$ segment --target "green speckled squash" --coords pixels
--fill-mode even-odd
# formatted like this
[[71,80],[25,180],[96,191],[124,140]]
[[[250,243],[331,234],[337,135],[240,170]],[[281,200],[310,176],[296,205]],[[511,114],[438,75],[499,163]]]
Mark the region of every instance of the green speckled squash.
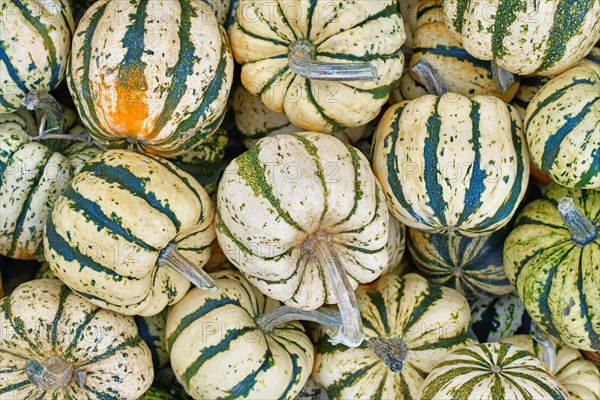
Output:
[[451,233],[439,234],[430,234],[413,229],[409,229],[407,246],[411,256],[417,267],[432,283],[447,286],[459,291],[470,300],[485,297],[495,297],[511,293],[513,289],[504,271],[502,256],[504,241],[509,231],[506,227],[489,235],[471,238]]
[[513,293],[502,296],[493,298],[482,298],[478,299],[471,304],[471,329],[481,343],[498,341],[506,337],[519,333],[529,333],[531,326],[531,319],[525,310],[524,306],[518,295]]
[[2,11],[2,38],[0,48],[0,103],[0,113],[6,113],[18,110],[25,95],[31,91],[49,91],[55,89],[63,79],[70,50],[74,23],[71,7],[67,0],[56,1],[61,10],[54,16],[47,11],[35,0],[2,0],[0,4]]
[[214,209],[207,193],[192,176],[180,170],[168,161],[123,150],[109,150],[91,161],[75,176],[64,193],[56,202],[46,225],[44,240],[45,255],[53,272],[77,293],[96,305],[128,315],[153,316],[182,298],[191,285],[188,279],[175,270],[169,261],[178,254],[192,263],[191,269],[198,274],[210,255],[210,244],[215,236],[213,223]]
[[[468,333],[470,314],[466,299],[455,290],[430,284],[427,280],[415,274],[399,275],[389,274],[371,284],[359,286],[356,293],[365,329],[365,340],[361,346],[353,349],[340,345],[334,346],[329,343],[327,333],[321,329],[318,333],[315,347],[316,353],[313,376],[326,390],[331,400],[350,399],[394,399],[405,400],[418,398],[420,388],[427,374],[439,361],[453,350],[467,345],[472,342]],[[384,352],[379,349],[382,344],[387,347]]]
[[[529,203],[517,218],[513,230],[506,239],[504,246],[504,264],[506,273],[522,300],[530,316],[549,334],[578,349],[600,351],[600,313],[597,308],[600,295],[600,243],[600,192],[593,190],[570,189],[554,184],[549,187],[545,194],[546,198]],[[571,207],[563,198],[574,199]]]
[[181,154],[197,145],[218,127],[223,119],[233,78],[233,59],[229,50],[225,30],[219,24],[212,8],[205,1],[183,0],[167,3],[141,1],[99,0],[88,9],[78,25],[74,38],[68,72],[68,86],[83,122],[98,141],[111,146],[124,146],[131,141],[145,151],[170,157]]
[[291,322],[275,327],[272,332],[264,332],[257,323],[256,318],[278,307],[280,303],[263,295],[238,272],[230,271],[220,271],[212,275],[220,288],[213,292],[193,289],[178,303],[169,310],[166,331],[167,343],[171,356],[171,364],[177,378],[194,399],[215,399],[220,398],[243,399],[280,399],[291,400],[298,394],[310,376],[313,363],[313,346],[300,323]]
[[169,355],[166,344],[165,329],[166,329],[167,309],[153,316],[145,317],[137,316],[133,317],[138,328],[139,334],[147,345],[151,352],[154,369],[157,370],[165,366],[169,363]]
[[380,120],[375,136],[373,150],[373,170],[382,185],[391,214],[407,226],[434,233],[453,231],[470,236],[481,236],[498,230],[509,222],[525,192],[529,178],[529,156],[521,127],[521,119],[513,108],[496,98],[488,96],[476,96],[471,99],[451,92],[441,96],[427,95],[414,100],[395,104],[387,110]]
[[589,189],[600,189],[600,65],[588,60],[585,60],[547,83],[538,91],[528,105],[524,122],[524,129],[533,162],[545,173],[562,186]]
[[576,1],[568,0],[542,0],[534,1],[518,0],[506,1],[500,0],[480,1],[458,0],[445,0],[443,4],[446,24],[449,30],[460,40],[467,51],[476,58],[483,60],[494,60],[500,67],[515,74],[524,75],[534,74],[543,75],[555,75],[568,69],[582,59],[591,49],[600,37],[600,2],[593,0]]
[[[388,98],[391,83],[400,78],[404,57],[400,49],[405,39],[403,23],[394,0],[347,2],[328,0],[305,2],[266,2],[258,0],[239,0],[238,19],[230,31],[233,54],[238,62],[242,64],[241,81],[245,88],[254,95],[259,95],[266,106],[273,111],[286,114],[293,124],[305,130],[328,133],[363,125],[376,117]],[[361,65],[374,80],[345,78],[333,81],[334,69],[329,67],[297,68],[296,49],[302,53],[307,64],[330,63],[345,64],[346,69]],[[311,73],[319,73],[320,80],[311,77]]]
[[555,379],[545,365],[530,353],[516,346],[502,343],[487,343],[474,345],[454,351],[451,355],[445,358],[434,368],[425,381],[420,398],[431,400],[466,399],[541,399],[564,400],[570,399],[566,389]]
[[136,400],[150,387],[153,377],[152,363],[149,349],[139,336],[133,319],[95,306],[74,293],[58,279],[46,280],[32,280],[21,285],[9,296],[4,298],[0,304],[0,322],[5,330],[0,337],[0,362],[2,366],[0,377],[0,393],[6,399],[93,399]]

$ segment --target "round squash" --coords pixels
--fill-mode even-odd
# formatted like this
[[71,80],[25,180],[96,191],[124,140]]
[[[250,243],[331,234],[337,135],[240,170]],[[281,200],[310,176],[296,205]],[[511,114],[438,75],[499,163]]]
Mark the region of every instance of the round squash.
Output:
[[291,399],[300,391],[310,376],[314,355],[313,347],[301,324],[297,322],[288,322],[269,331],[263,330],[257,321],[259,317],[279,306],[279,302],[266,297],[248,282],[239,272],[221,271],[212,274],[220,289],[212,292],[193,289],[169,311],[166,328],[167,345],[171,355],[171,364],[177,378],[192,397],[198,399],[234,398]]
[[149,349],[139,336],[133,319],[95,306],[73,292],[59,280],[49,279],[29,281],[16,288],[14,292],[0,302],[0,321],[9,334],[0,335],[0,359],[2,363],[2,375],[0,381],[0,393],[10,399],[31,399],[50,398],[59,400],[74,399],[137,399],[150,387],[153,377],[152,363]]
[[531,326],[531,319],[525,310],[524,306],[517,294],[512,293],[503,296],[492,298],[479,298],[471,304],[471,329],[480,342],[494,342],[518,333],[529,333]]
[[[214,211],[208,194],[190,175],[180,170],[168,161],[123,150],[109,150],[91,161],[74,177],[69,186],[56,202],[46,225],[44,237],[45,256],[53,272],[77,293],[96,305],[128,315],[150,316],[179,301],[190,287],[189,279],[195,279],[210,256],[210,244],[215,236],[213,223]],[[188,279],[179,272],[187,273]]]
[[476,96],[470,99],[457,94],[448,93],[441,96],[429,95],[394,105],[388,109],[381,119],[375,135],[373,151],[373,169],[385,192],[390,213],[407,226],[434,233],[452,231],[469,236],[485,235],[498,230],[508,223],[525,193],[529,177],[529,157],[524,137],[521,130],[521,120],[514,109],[497,98],[486,96]]
[[455,349],[468,345],[472,341],[468,332],[470,316],[466,299],[455,290],[430,284],[423,278],[415,274],[399,275],[391,274],[383,277],[372,284],[359,286],[356,293],[365,329],[365,340],[359,348],[348,348],[341,345],[333,346],[328,340],[328,335],[323,329],[319,330],[315,348],[316,354],[313,375],[316,381],[325,387],[330,399],[416,399],[425,376],[441,359]]
[[586,60],[550,81],[539,90],[528,105],[524,122],[524,128],[533,162],[545,173],[562,186],[591,189],[600,189],[600,65]]
[[533,2],[492,0],[484,2],[474,2],[458,0],[447,0],[443,4],[446,24],[451,33],[461,41],[466,50],[477,59],[492,60],[505,70],[521,75],[537,74],[546,76],[561,73],[577,63],[588,53],[600,37],[600,1],[542,0]]
[[564,400],[570,399],[566,389],[555,379],[545,365],[530,353],[517,346],[501,343],[486,343],[473,345],[455,351],[447,357],[432,370],[425,381],[420,398],[429,400],[466,399],[541,399]]
[[256,0],[240,0],[237,20],[231,28],[230,35],[233,53],[237,61],[242,64],[241,82],[250,93],[260,96],[266,107],[273,111],[286,114],[292,124],[306,130],[329,133],[363,125],[376,117],[388,98],[391,83],[400,78],[404,57],[400,49],[405,39],[403,24],[394,0],[355,2],[340,2],[331,0],[281,3]]
[[2,10],[2,43],[0,50],[0,113],[6,113],[18,110],[25,95],[31,91],[42,91],[47,92],[56,88],[63,79],[70,50],[74,24],[71,7],[68,0],[56,1],[57,14],[53,15],[45,9],[35,0],[25,0],[13,1],[3,0],[1,4]]
[[513,230],[506,239],[504,246],[504,260],[505,272],[521,298],[529,314],[546,332],[573,347],[586,350],[600,350],[600,327],[597,301],[600,297],[600,277],[599,271],[600,249],[600,192],[593,190],[570,189],[554,184],[549,187],[545,194],[546,198],[529,203],[517,218]]
[[114,0],[99,0],[88,9],[78,25],[74,38],[68,73],[68,86],[83,121],[97,140],[108,146],[124,146],[128,143],[134,143],[144,151],[171,157],[184,153],[203,140],[218,127],[223,119],[233,76],[233,61],[228,45],[225,30],[218,23],[212,8],[206,2],[185,0],[167,3],[139,1],[125,2]]
[[137,316],[133,317],[138,328],[139,334],[147,345],[152,355],[152,361],[155,371],[165,366],[169,363],[169,354],[166,345],[166,340],[165,333],[167,314],[166,309],[159,313],[153,316],[145,317]]
[[439,234],[430,234],[413,229],[409,229],[408,236],[408,250],[418,269],[433,283],[450,287],[460,292],[469,300],[486,297],[495,297],[511,293],[513,289],[504,271],[502,255],[504,241],[509,232],[506,227],[489,235],[472,238],[451,233]]

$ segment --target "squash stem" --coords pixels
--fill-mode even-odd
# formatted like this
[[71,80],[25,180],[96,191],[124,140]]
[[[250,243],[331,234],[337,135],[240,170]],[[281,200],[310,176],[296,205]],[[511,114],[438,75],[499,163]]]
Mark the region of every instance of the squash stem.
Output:
[[368,81],[379,82],[379,76],[377,68],[371,62],[362,62],[342,63],[321,61],[315,60],[315,50],[311,43],[303,40],[297,42],[290,46],[288,57],[288,64],[291,70],[304,78],[316,80],[339,81]]
[[494,62],[492,60],[491,65],[492,75],[496,81],[497,86],[500,92],[504,93],[513,85],[517,82],[517,77],[512,73],[505,70],[500,67]]
[[[46,132],[51,131],[61,135],[64,133],[64,109],[53,96],[46,92],[36,91],[29,92],[22,101],[22,105],[32,112],[34,110],[43,112],[39,122],[39,130],[38,139],[43,139]],[[50,127],[46,131],[46,124]]]
[[62,6],[60,1],[58,0],[37,0],[37,3],[43,7],[47,12],[54,16],[58,15],[61,10]]
[[552,342],[541,330],[538,324],[534,321],[532,321],[531,334],[534,340],[542,346],[542,360],[548,367],[550,371],[554,373],[556,369],[556,359],[557,357],[555,349]]
[[329,327],[338,328],[342,325],[342,320],[339,312],[323,307],[316,310],[310,311],[295,309],[288,306],[281,306],[266,314],[260,315],[256,320],[258,327],[265,332],[272,332],[275,327],[287,322],[303,320],[315,322]]
[[158,260],[158,266],[161,267],[165,266],[173,269],[185,277],[198,288],[208,290],[214,291],[218,289],[216,284],[210,275],[183,256],[177,249],[177,245],[174,243],[170,243],[166,248],[162,250]]
[[341,261],[327,234],[315,234],[304,242],[303,248],[315,254],[321,267],[324,271],[338,305],[341,316],[342,323],[339,329],[329,341],[333,344],[341,343],[349,347],[357,347],[363,342],[364,334],[362,327],[362,320],[355,294]]
[[388,339],[375,337],[369,339],[366,346],[375,353],[386,365],[392,372],[401,372],[407,355],[407,348],[405,344],[401,339],[395,338]]
[[27,360],[26,374],[30,382],[40,388],[47,391],[54,390],[66,387],[73,377],[74,372],[74,368],[72,364],[61,359],[55,356],[42,363],[36,360]]
[[558,210],[564,222],[571,234],[571,238],[577,245],[584,246],[598,238],[598,228],[575,204],[572,198],[564,197],[560,199],[558,206]]
[[448,92],[447,88],[441,76],[437,70],[425,59],[421,59],[410,69],[421,81],[426,88],[427,92],[438,96],[442,96]]

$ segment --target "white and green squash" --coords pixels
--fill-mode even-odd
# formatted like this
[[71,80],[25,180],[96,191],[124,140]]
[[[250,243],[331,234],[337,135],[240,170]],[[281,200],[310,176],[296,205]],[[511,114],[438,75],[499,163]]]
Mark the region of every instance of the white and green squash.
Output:
[[522,119],[524,119],[526,115],[526,111],[529,104],[537,92],[548,82],[552,79],[552,77],[531,75],[532,76],[524,76],[520,78],[520,86],[515,96],[510,103],[517,111]]
[[387,100],[392,82],[400,78],[404,57],[400,49],[405,39],[403,23],[394,0],[355,2],[342,2],[330,0],[280,3],[255,0],[239,0],[238,18],[229,31],[234,57],[242,65],[241,82],[250,93],[260,97],[265,106],[274,112],[285,113],[291,122],[304,130],[329,133],[363,125],[375,118]]
[[166,160],[123,150],[110,150],[91,160],[74,178],[56,202],[46,225],[44,236],[44,252],[53,272],[78,294],[99,306],[128,315],[152,316],[183,298],[190,286],[190,280],[197,286],[212,288],[215,284],[201,269],[210,256],[210,244],[214,238],[214,210],[208,194],[192,177]]
[[224,28],[220,25],[210,5],[203,1],[182,0],[166,3],[138,0],[130,2],[115,0],[99,0],[88,9],[78,25],[74,37],[67,76],[69,88],[83,122],[97,140],[107,146],[123,147],[132,142],[143,151],[170,157],[181,154],[197,145],[218,128],[223,119],[233,78],[233,62]]
[[600,297],[600,277],[598,273],[600,256],[600,192],[594,190],[570,189],[554,184],[547,189],[544,199],[536,200],[528,204],[516,219],[514,228],[504,243],[504,262],[505,272],[521,298],[529,314],[545,332],[577,349],[600,351],[600,327],[597,301]]
[[470,311],[466,299],[455,290],[431,284],[416,274],[399,275],[389,274],[370,284],[359,286],[356,293],[365,329],[365,340],[359,348],[348,348],[342,345],[333,346],[328,340],[329,336],[324,329],[320,329],[315,346],[316,355],[313,376],[326,390],[331,400],[348,399],[419,399],[419,391],[426,376],[439,361],[454,350],[472,344],[469,332]]
[[287,320],[279,323],[269,319],[270,312],[279,306],[279,302],[265,296],[247,281],[238,271],[220,271],[212,275],[219,288],[215,291],[204,291],[194,288],[169,311],[166,328],[167,345],[171,355],[171,365],[178,380],[194,399],[215,399],[220,398],[243,399],[293,399],[300,391],[308,379],[312,369],[314,354],[313,346],[300,323]]
[[137,400],[150,386],[154,377],[150,351],[139,335],[133,319],[93,305],[72,291],[57,279],[29,281],[17,287],[14,292],[0,301],[0,321],[5,332],[0,338],[0,361],[2,368],[0,375],[0,392],[4,399],[92,399]]
[[315,381],[311,375],[307,381],[302,389],[298,394],[294,400],[322,400],[326,394],[323,387]]
[[516,293],[511,293],[503,296],[497,297],[480,298],[471,303],[471,328],[473,333],[481,343],[498,341],[506,337],[517,334],[525,333],[529,333],[531,328],[531,319],[525,310],[524,305]]
[[147,345],[151,353],[153,366],[155,371],[166,366],[169,362],[169,353],[166,346],[166,329],[167,309],[153,316],[146,317],[138,316],[134,316],[134,320],[138,329],[139,335]]
[[600,64],[585,60],[547,83],[537,92],[527,107],[524,123],[524,129],[533,162],[545,173],[562,186],[589,189],[600,189]]

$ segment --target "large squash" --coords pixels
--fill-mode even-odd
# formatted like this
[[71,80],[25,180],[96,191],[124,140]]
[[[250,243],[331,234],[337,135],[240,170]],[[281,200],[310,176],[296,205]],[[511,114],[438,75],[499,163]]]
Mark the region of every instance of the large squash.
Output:
[[483,60],[493,60],[502,68],[513,73],[523,75],[535,74],[542,75],[555,75],[564,71],[578,62],[588,53],[600,37],[600,2],[592,0],[578,1],[567,0],[511,1],[494,0],[486,1],[445,0],[443,4],[446,24],[449,30],[460,40],[467,51],[476,58]]
[[242,64],[241,81],[245,88],[254,95],[259,95],[266,106],[273,111],[285,114],[294,125],[306,130],[329,133],[363,125],[376,117],[389,96],[389,85],[400,76],[404,59],[400,48],[405,39],[403,24],[394,0],[343,2],[328,0],[316,1],[268,2],[257,0],[239,0],[238,19],[230,31],[233,53],[237,61]]
[[92,160],[73,179],[64,193],[56,202],[46,225],[44,237],[45,256],[53,272],[77,293],[96,305],[128,315],[148,316],[157,314],[167,306],[180,300],[190,287],[190,282],[179,273],[184,271],[189,279],[202,278],[197,276],[210,255],[210,244],[215,236],[213,223],[214,211],[208,194],[190,175],[180,170],[168,161],[123,150],[110,150]]
[[233,76],[233,63],[224,28],[219,25],[211,7],[203,1],[183,0],[166,3],[137,0],[129,2],[114,0],[99,0],[89,8],[78,25],[74,38],[68,73],[69,88],[84,123],[97,140],[107,145],[124,146],[131,141],[145,151],[171,157],[182,153],[196,145],[219,126],[223,118]]
[[16,288],[14,292],[0,302],[0,319],[4,334],[0,336],[0,361],[2,368],[0,375],[0,392],[6,399],[112,399],[116,400],[137,399],[150,387],[153,377],[152,363],[149,349],[139,336],[133,319],[95,306],[73,292],[58,279],[29,281]]
[[554,184],[547,189],[545,199],[535,200],[527,205],[516,220],[514,229],[507,238],[504,245],[504,264],[506,273],[519,294],[529,314],[546,332],[573,347],[586,350],[600,351],[600,314],[598,310],[598,300],[600,296],[600,234],[600,192],[593,190],[570,189]]
[[238,272],[230,271],[222,271],[212,274],[220,289],[212,292],[193,289],[169,311],[166,329],[167,345],[171,355],[171,364],[176,376],[190,395],[196,399],[230,398],[235,399],[293,399],[309,378],[313,362],[313,347],[300,322],[288,322],[271,329],[264,329],[260,322],[260,316],[276,308],[280,303],[263,295]]

